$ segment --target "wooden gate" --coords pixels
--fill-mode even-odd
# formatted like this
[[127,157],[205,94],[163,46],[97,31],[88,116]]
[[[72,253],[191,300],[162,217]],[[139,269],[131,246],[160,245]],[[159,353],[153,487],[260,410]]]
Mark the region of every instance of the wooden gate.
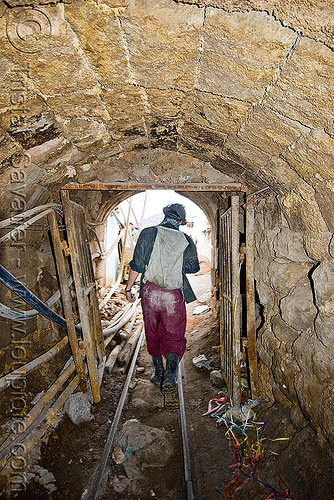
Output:
[[[253,264],[254,266],[254,206],[251,202],[247,203],[241,217],[239,196],[230,196],[230,207],[220,215],[220,239],[219,246],[221,250],[220,271],[220,289],[221,293],[220,308],[220,330],[221,364],[222,374],[227,385],[233,405],[239,405],[241,401],[241,355],[243,347],[247,355],[247,364],[252,398],[256,396],[258,382],[255,321],[255,301]],[[240,253],[240,232],[246,233],[245,250],[246,257],[245,280],[245,308],[244,315],[246,319],[244,327],[245,331],[242,333],[241,308],[241,267],[243,259]],[[241,345],[241,337],[244,345]]]
[[62,191],[61,193],[70,259],[73,275],[83,339],[83,344],[84,354],[86,358],[89,377],[94,402],[100,402],[100,387],[102,379],[105,361],[105,353],[96,287],[92,263],[87,227],[85,221],[84,210],[82,206],[70,200],[68,191]]

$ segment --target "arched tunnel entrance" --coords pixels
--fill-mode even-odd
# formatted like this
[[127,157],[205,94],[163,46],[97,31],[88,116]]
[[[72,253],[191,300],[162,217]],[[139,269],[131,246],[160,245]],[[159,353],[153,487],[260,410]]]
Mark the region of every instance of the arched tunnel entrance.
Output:
[[[211,280],[213,309],[216,315],[220,330],[221,366],[225,380],[229,387],[230,397],[234,404],[240,404],[241,385],[241,349],[247,362],[252,398],[258,393],[258,380],[256,354],[254,267],[254,197],[246,202],[245,193],[240,185],[231,184],[223,186],[219,185],[210,188],[197,185],[188,185],[186,191],[179,191],[177,186],[172,186],[188,199],[196,200],[207,214],[211,229]],[[97,212],[94,223],[99,235],[96,239],[100,242],[94,249],[98,251],[104,243],[107,216],[116,205],[119,200],[126,199],[134,192],[147,189],[148,185],[129,184],[125,186],[116,185],[84,186],[69,185],[68,189],[74,200],[78,191],[77,200],[84,202],[82,195],[85,191],[104,193],[105,199]],[[106,262],[99,258],[96,262],[96,276],[103,282],[106,270]],[[242,273],[241,268],[245,254],[247,255]],[[122,254],[121,263],[123,273],[124,259]],[[242,347],[240,337],[246,339]],[[160,190],[165,186],[155,186]]]

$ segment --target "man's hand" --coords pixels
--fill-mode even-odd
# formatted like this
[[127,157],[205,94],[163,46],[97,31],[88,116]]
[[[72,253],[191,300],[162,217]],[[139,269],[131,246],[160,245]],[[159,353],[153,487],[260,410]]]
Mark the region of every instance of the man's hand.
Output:
[[125,290],[126,297],[129,302],[131,303],[135,302],[136,298],[135,297],[132,293],[131,289],[139,273],[131,269],[130,270],[129,276]]
[[125,290],[126,297],[128,301],[128,302],[132,303],[135,302],[136,298],[134,294],[133,296],[131,289],[129,290]]

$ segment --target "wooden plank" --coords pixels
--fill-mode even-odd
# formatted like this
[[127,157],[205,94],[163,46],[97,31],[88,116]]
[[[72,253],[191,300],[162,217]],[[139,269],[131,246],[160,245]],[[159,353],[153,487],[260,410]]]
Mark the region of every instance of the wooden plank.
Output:
[[84,345],[93,399],[95,403],[99,402],[101,398],[100,393],[100,380],[94,334],[92,335],[88,309],[89,305],[86,300],[85,288],[82,274],[82,270],[80,266],[80,258],[79,254],[80,250],[76,241],[76,232],[74,224],[77,223],[74,219],[68,191],[61,191],[61,196],[63,207],[68,238],[72,268],[77,298],[82,331],[83,333]]
[[251,395],[253,399],[257,397],[258,379],[257,354],[256,343],[255,312],[255,297],[254,274],[254,201],[247,201],[246,206],[246,292],[247,326],[247,350],[250,381]]
[[62,187],[62,190],[87,190],[110,191],[133,191],[158,190],[164,190],[169,189],[177,191],[196,191],[194,192],[202,191],[225,192],[237,192],[241,191],[248,192],[248,188],[240,183],[229,183],[213,185],[215,184],[198,184],[193,183],[175,184],[153,183],[148,184],[135,182],[127,183],[114,183],[110,184],[102,183],[95,183],[79,184],[73,182]]
[[122,368],[120,370],[121,374],[125,374],[129,364],[132,358],[133,353],[138,343],[142,337],[142,333],[144,330],[144,325],[142,324],[137,327],[134,333],[129,340],[125,345],[122,350],[117,360],[117,363],[122,364]]
[[[100,363],[104,364],[106,359],[104,344],[104,339],[101,322],[99,309],[99,305],[97,295],[96,286],[93,287],[95,288],[91,290],[90,296],[91,304],[93,315],[94,332],[96,348],[98,357]],[[103,369],[102,372],[103,374]]]
[[72,353],[80,383],[81,390],[86,393],[87,389],[87,383],[83,361],[82,352],[79,347],[75,326],[71,297],[67,279],[67,275],[65,259],[63,252],[63,248],[58,227],[55,213],[51,211],[48,216],[55,257],[59,280],[64,312],[67,328],[67,332]]
[[218,219],[218,236],[217,240],[218,248],[218,285],[220,304],[220,318],[219,333],[220,355],[220,362],[222,374],[226,384],[225,363],[225,317],[224,298],[223,273],[227,271],[224,267],[223,238],[224,238],[224,222],[221,215],[220,211],[220,207],[218,207],[217,215]]
[[233,373],[232,350],[232,281],[232,268],[231,264],[232,260],[231,255],[231,207],[221,215],[221,235],[220,239],[221,253],[220,271],[221,277],[221,332],[221,362],[222,374],[230,394],[232,395],[233,389]]
[[240,344],[240,275],[239,252],[239,196],[231,196],[232,220],[231,234],[232,254],[231,253],[232,260],[232,320],[232,358],[231,362],[232,376],[232,400],[234,405],[239,405],[241,400],[241,384],[240,363],[241,359]]

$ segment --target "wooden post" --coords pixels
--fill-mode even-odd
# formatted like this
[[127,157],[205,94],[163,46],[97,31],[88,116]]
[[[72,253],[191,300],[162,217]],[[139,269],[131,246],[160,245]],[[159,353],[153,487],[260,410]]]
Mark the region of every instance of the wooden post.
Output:
[[79,347],[76,333],[70,292],[67,280],[67,275],[64,255],[63,254],[63,250],[55,213],[51,211],[48,215],[55,257],[59,280],[64,312],[67,328],[67,333],[80,383],[81,391],[86,392],[87,390],[87,385],[82,353]]
[[[62,200],[69,245],[71,261],[80,317],[84,341],[85,352],[86,356],[93,399],[95,403],[100,402],[100,383],[101,377],[98,368],[98,362],[96,348],[96,339],[94,334],[91,330],[91,324],[94,317],[88,310],[94,305],[87,303],[89,291],[84,287],[83,275],[89,272],[89,269],[85,267],[90,265],[88,261],[82,270],[80,266],[79,247],[80,242],[76,241],[76,234],[75,225],[80,221],[74,220],[70,198],[68,191],[62,191],[61,196]],[[92,282],[89,288],[93,287]]]
[[241,358],[240,347],[240,275],[239,252],[239,196],[231,196],[232,222],[231,226],[232,262],[232,330],[232,347],[231,351],[232,357],[231,363],[232,367],[232,397],[234,405],[239,405],[241,400],[241,383],[240,362]]
[[257,396],[258,380],[257,357],[255,319],[255,298],[254,275],[254,202],[249,200],[246,204],[246,297],[247,319],[247,349],[250,380],[251,395],[253,399]]

